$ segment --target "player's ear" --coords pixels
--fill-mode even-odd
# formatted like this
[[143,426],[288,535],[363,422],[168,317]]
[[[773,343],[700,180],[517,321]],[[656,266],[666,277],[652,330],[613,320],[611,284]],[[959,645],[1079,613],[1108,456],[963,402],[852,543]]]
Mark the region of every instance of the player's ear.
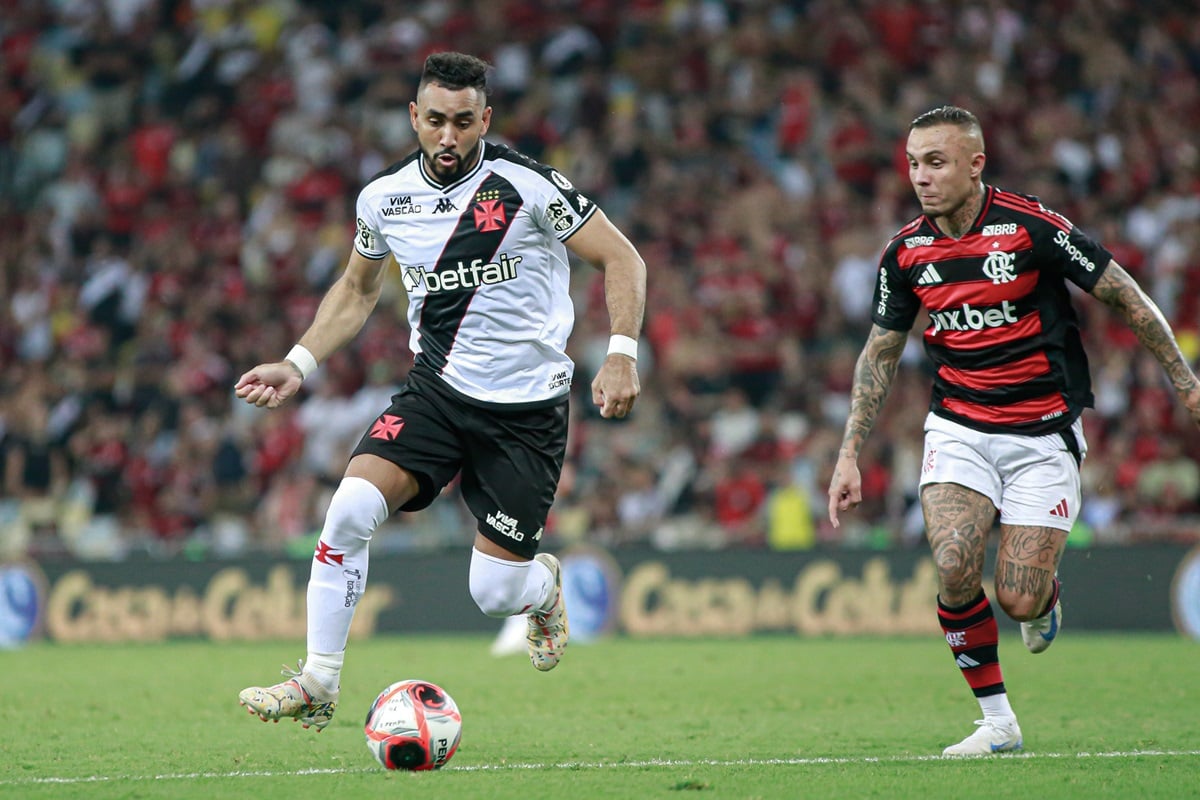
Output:
[[481,123],[482,121],[480,136],[485,135],[490,127],[490,122],[492,114],[492,106],[485,106],[481,116]]
[[418,109],[415,101],[410,101],[410,122],[414,131],[417,131],[418,127]]
[[984,168],[986,161],[986,154],[983,152],[977,152],[972,155],[971,162],[971,177],[976,178],[980,176]]

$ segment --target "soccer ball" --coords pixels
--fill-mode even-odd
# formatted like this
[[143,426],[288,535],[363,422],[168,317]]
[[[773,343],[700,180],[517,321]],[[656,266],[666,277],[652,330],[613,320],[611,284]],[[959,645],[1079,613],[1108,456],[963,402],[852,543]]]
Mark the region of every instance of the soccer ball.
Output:
[[364,726],[367,746],[378,762],[387,769],[420,771],[440,768],[454,755],[461,737],[461,715],[455,702],[441,687],[426,681],[409,679],[393,683],[381,692],[370,706]]

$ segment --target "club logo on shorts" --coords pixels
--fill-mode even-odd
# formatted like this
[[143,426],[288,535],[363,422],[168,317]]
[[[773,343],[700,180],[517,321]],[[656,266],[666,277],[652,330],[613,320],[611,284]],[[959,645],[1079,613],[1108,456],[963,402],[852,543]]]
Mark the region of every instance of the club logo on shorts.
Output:
[[372,438],[388,441],[394,441],[397,436],[404,426],[404,420],[400,417],[388,414],[383,414],[377,420],[372,427],[369,436]]
[[937,449],[930,449],[927,453],[922,468],[922,473],[927,474],[933,470],[935,465]]

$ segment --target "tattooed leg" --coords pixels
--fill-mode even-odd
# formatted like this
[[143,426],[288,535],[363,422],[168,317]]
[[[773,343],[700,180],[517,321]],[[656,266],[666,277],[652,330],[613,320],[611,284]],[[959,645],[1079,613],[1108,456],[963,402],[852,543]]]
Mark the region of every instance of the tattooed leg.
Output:
[[960,606],[973,600],[980,594],[988,534],[995,519],[996,509],[987,497],[958,484],[941,483],[927,485],[922,490],[921,499],[928,537],[938,575],[940,600],[948,606]]
[[[987,497],[957,484],[943,483],[924,486],[921,497],[927,530],[939,579],[938,621],[955,662],[978,702],[985,718],[1001,726],[985,728],[990,732],[1000,729],[1009,732],[1016,730],[1015,715],[1008,700],[998,653],[999,638],[997,622],[991,605],[982,588],[982,573],[986,550],[986,540],[996,516],[996,509]],[[979,732],[963,742],[946,750],[946,754],[963,754],[978,744]],[[1009,739],[1020,734],[1005,733]],[[993,739],[990,750],[997,749]]]
[[1053,590],[1054,577],[1069,532],[1049,527],[1011,525],[1002,524],[995,576],[996,599],[1005,612],[1016,621],[1030,621],[1044,612]]

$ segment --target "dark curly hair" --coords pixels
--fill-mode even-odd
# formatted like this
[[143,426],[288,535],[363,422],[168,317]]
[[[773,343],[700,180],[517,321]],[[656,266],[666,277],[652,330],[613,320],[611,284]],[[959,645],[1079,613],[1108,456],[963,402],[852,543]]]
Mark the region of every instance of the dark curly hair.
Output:
[[425,62],[419,85],[419,89],[432,82],[452,90],[475,88],[482,94],[487,95],[487,72],[490,66],[485,60],[467,54],[454,52],[438,52],[428,56]]

